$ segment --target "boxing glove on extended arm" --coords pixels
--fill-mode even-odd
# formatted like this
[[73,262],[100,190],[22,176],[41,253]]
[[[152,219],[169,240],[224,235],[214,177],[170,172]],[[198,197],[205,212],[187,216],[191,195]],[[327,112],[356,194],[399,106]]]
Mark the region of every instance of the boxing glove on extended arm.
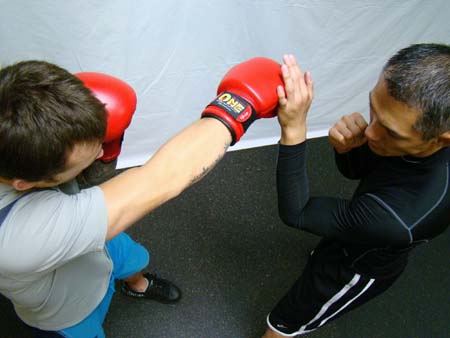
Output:
[[281,65],[275,61],[262,57],[256,57],[235,66],[228,71],[219,85],[217,92],[218,96],[206,107],[202,113],[202,117],[212,117],[217,119],[226,125],[232,136],[232,141],[231,145],[234,145],[240,139],[252,122],[260,118],[270,118],[275,116],[278,103],[277,86],[283,84],[283,79],[281,73]]
[[123,81],[115,77],[106,74],[94,72],[81,72],[74,75],[83,81],[84,85],[91,90],[94,95],[104,104],[107,112],[107,129],[103,145],[104,155],[99,159],[105,162],[110,162],[116,159],[119,155],[121,150],[121,146],[125,130],[129,125],[136,108],[137,99],[136,94],[132,87]]

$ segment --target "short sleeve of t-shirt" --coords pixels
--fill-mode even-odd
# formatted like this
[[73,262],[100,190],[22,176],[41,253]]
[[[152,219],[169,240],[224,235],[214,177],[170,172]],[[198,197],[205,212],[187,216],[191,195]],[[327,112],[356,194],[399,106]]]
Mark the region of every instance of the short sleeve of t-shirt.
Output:
[[0,228],[0,267],[3,273],[14,274],[44,273],[57,268],[75,257],[94,251],[102,250],[104,246],[107,227],[107,212],[103,193],[99,187],[93,187],[72,195],[68,195],[58,190],[42,190],[30,193],[19,200],[11,210]]

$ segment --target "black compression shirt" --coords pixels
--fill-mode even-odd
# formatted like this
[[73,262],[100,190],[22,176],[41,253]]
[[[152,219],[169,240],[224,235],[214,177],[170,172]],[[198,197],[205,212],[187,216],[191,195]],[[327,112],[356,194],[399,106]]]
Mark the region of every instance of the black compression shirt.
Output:
[[450,148],[445,148],[426,158],[400,157],[382,157],[374,154],[366,144],[343,155],[336,154],[336,163],[342,174],[348,178],[361,180],[351,200],[328,197],[309,197],[308,180],[306,169],[306,142],[295,146],[280,145],[277,172],[278,201],[280,217],[286,224],[341,243],[344,253],[348,256],[350,265],[358,272],[375,277],[387,277],[401,272],[406,265],[408,252],[418,244],[426,242],[444,231],[450,223],[450,205],[449,172]]

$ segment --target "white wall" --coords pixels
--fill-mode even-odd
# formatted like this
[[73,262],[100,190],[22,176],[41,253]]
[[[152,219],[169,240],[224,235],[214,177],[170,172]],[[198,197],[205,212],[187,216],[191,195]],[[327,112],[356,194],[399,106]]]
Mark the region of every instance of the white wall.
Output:
[[[4,65],[27,59],[41,59],[56,63],[72,72],[87,71],[105,72],[127,81],[138,93],[138,107],[131,124],[127,131],[118,167],[125,167],[142,164],[170,137],[198,118],[204,106],[214,98],[217,84],[230,67],[254,56],[266,56],[280,61],[284,53],[295,53],[303,69],[312,71],[316,91],[315,99],[308,117],[309,137],[326,135],[328,129],[341,115],[359,111],[367,115],[368,92],[375,83],[382,66],[389,56],[399,49],[418,42],[450,42],[450,2],[446,0],[393,0],[389,1],[367,0],[206,0],[166,1],[144,0],[98,0],[60,1],[0,0],[0,64]],[[279,129],[276,119],[257,121],[233,150],[276,143],[278,139]]]

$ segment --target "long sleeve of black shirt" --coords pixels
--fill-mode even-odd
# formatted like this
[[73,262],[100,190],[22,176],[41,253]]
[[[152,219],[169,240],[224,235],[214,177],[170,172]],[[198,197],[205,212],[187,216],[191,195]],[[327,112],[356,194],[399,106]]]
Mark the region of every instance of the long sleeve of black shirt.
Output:
[[444,231],[450,223],[449,171],[448,167],[449,153],[446,148],[428,158],[420,159],[405,157],[384,158],[376,155],[365,145],[346,154],[336,154],[336,162],[340,171],[347,177],[361,180],[351,200],[329,197],[310,197],[309,192],[309,183],[306,169],[307,153],[307,142],[292,146],[280,145],[277,168],[277,184],[279,215],[285,224],[324,237],[342,242],[351,255],[362,257],[369,253],[389,253],[389,258],[378,259],[378,265],[388,264],[385,260],[391,260],[391,256],[405,252],[418,243],[426,241]]

